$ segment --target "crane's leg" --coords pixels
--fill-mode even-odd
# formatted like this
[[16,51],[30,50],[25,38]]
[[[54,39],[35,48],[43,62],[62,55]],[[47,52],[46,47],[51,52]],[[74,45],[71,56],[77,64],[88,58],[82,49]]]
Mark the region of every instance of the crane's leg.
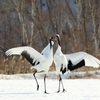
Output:
[[60,81],[62,84],[63,91],[62,92],[66,92],[66,89],[65,91],[64,87],[61,76],[59,73],[59,87],[57,93],[59,93],[60,91]]
[[60,91],[60,87],[61,77],[59,73],[59,85],[57,93],[61,92]]
[[63,90],[62,92],[67,92],[64,87],[63,82],[61,76],[60,77],[61,81]]
[[37,92],[39,89],[39,85],[35,75],[37,73],[33,73],[33,75],[37,84]]
[[44,93],[48,94],[50,93],[47,93],[46,88],[46,73],[44,76],[44,86],[45,90]]

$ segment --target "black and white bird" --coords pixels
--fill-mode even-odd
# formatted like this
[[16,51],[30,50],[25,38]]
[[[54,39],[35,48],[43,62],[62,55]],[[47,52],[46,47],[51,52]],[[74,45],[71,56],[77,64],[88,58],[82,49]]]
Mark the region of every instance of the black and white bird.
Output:
[[61,74],[61,71],[63,75],[68,69],[68,61],[66,60],[66,56],[62,53],[61,48],[60,37],[57,31],[56,35],[58,43],[58,46],[54,55],[54,62],[56,69],[56,70],[59,74],[59,87],[57,93],[60,92],[60,81],[62,84],[63,90],[64,93],[66,90],[65,91],[64,86],[62,80],[60,72]]
[[31,64],[32,65],[31,69],[34,68],[37,70],[33,73],[33,75],[36,81],[37,85],[37,91],[39,89],[39,85],[35,75],[37,72],[44,70],[45,71],[44,80],[44,86],[45,90],[44,93],[47,93],[46,88],[46,75],[48,72],[49,68],[51,65],[53,61],[53,48],[54,42],[53,41],[53,37],[50,37],[49,42],[49,44],[45,47],[41,53],[40,53],[33,48],[28,46],[20,47],[12,48],[6,51],[5,53],[7,56],[16,55],[21,55],[27,59]]
[[[59,85],[58,92],[60,92],[60,82],[62,82],[62,80],[60,73],[61,71],[63,75],[65,72],[70,70],[71,71],[83,66],[87,66],[96,68],[100,67],[100,60],[93,56],[85,52],[78,52],[71,54],[63,54],[61,50],[60,36],[59,36],[58,32],[56,32],[56,36],[58,41],[58,47],[54,55],[54,61],[56,68],[56,69],[59,74]],[[62,83],[63,91],[64,93],[65,90],[63,84],[64,83]]]

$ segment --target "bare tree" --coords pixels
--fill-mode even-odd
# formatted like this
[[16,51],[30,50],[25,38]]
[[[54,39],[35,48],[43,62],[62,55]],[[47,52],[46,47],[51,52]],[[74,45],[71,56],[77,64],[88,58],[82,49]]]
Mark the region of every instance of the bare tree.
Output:
[[[100,0],[1,0],[0,3],[0,20],[1,18],[0,25],[0,58],[4,57],[5,54],[4,54],[6,50],[12,47],[28,45],[33,47],[39,51],[40,51],[46,46],[48,42],[48,38],[51,36],[55,36],[55,24],[59,25],[58,26],[58,30],[60,34],[61,37],[62,49],[64,53],[70,53],[82,50],[87,52],[98,56],[100,47]],[[23,69],[26,69],[22,72],[29,72],[29,66],[30,66],[24,58],[24,61],[21,57],[19,61],[18,59],[20,58],[15,57],[16,58],[11,57],[7,59],[9,60],[4,60],[7,73],[15,73],[15,70],[13,66],[16,66],[17,73],[21,73]],[[11,61],[14,62],[10,64]],[[56,49],[56,46],[53,48]],[[19,66],[21,67],[19,69],[18,65]],[[21,61],[20,62],[20,63],[17,62]],[[10,67],[11,71],[9,69]]]
[[98,47],[97,34],[97,27],[96,29],[97,25],[96,22],[96,18],[99,16],[97,12],[98,10],[98,0],[97,1],[93,0],[91,0],[93,1],[89,0],[89,4],[91,15],[93,26],[93,30],[94,42],[96,53],[98,53]]

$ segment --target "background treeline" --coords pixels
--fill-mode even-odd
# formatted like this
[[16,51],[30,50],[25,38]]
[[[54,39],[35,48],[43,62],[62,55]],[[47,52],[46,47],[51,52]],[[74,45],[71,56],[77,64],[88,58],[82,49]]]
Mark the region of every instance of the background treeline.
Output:
[[[64,53],[71,53],[79,51],[84,51],[93,55],[99,58],[100,54],[99,52],[100,46],[100,0],[0,0],[0,73],[10,74],[19,73],[25,73],[30,72],[30,66],[28,62],[22,57],[17,56],[7,57],[5,55],[5,51],[13,47],[24,46],[26,45],[31,46],[40,52],[47,45],[49,37],[51,36],[55,36],[55,26],[57,23],[59,33],[60,33],[61,38],[62,50]],[[56,46],[56,45],[55,45],[54,50],[55,52]]]

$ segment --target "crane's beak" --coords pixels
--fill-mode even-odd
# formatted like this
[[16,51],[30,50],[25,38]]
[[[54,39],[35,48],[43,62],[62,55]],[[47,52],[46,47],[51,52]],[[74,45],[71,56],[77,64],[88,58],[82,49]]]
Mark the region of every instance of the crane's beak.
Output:
[[50,37],[51,40],[53,40],[53,37]]
[[57,41],[57,37],[59,37],[59,34],[55,34],[55,36],[53,40],[56,41]]
[[54,40],[57,41],[57,37],[59,37],[59,34],[57,30],[55,32],[55,36]]

